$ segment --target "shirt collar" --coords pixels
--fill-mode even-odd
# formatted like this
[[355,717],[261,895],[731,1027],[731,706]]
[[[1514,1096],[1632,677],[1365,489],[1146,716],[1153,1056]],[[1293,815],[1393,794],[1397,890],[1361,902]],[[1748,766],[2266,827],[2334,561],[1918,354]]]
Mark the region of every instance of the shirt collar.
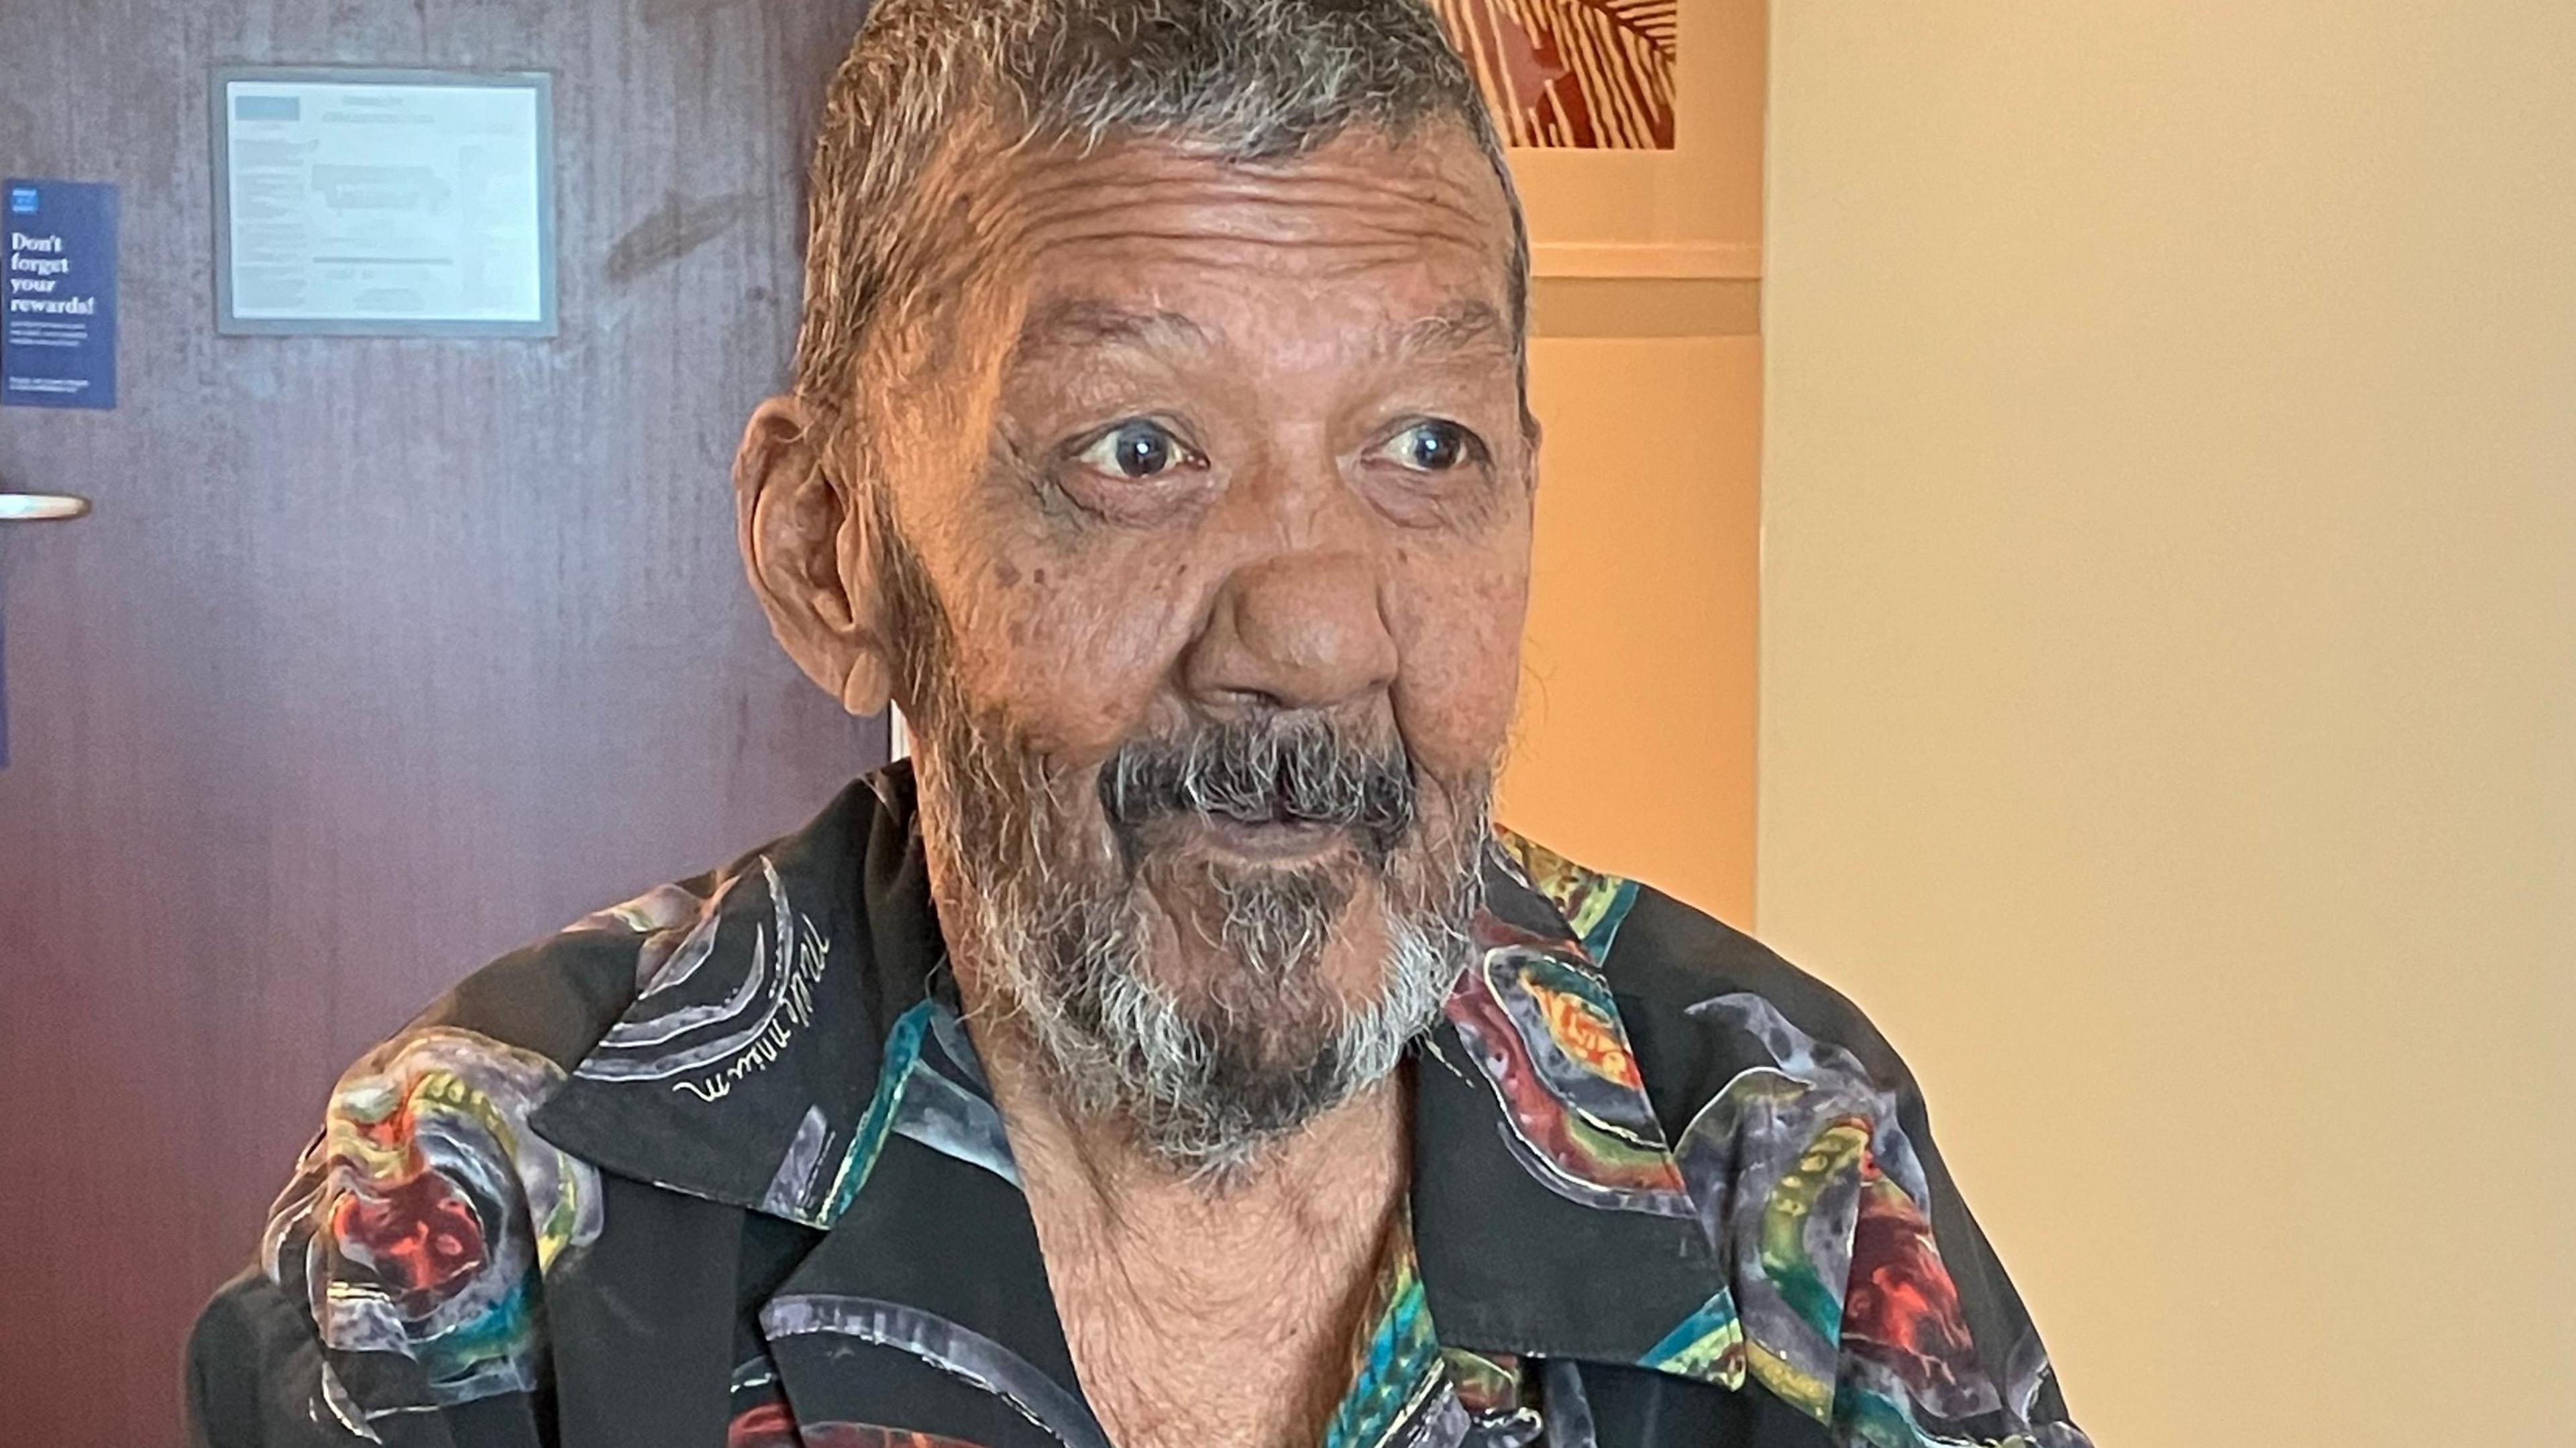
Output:
[[[1726,1301],[1726,1272],[1666,1141],[1613,992],[1563,910],[1529,878],[1525,843],[1503,834],[1489,855],[1475,954],[1421,1052],[1416,1091],[1415,1230],[1430,1311],[1444,1343],[1485,1351],[1671,1368],[1674,1327]],[[1607,881],[1608,898],[1585,910],[1605,944],[1635,887]]]
[[904,1044],[898,1025],[928,994],[943,952],[914,816],[914,776],[900,763],[850,786],[803,829],[708,875],[655,891],[574,924],[566,933],[625,932],[637,938],[636,996],[627,1010],[531,1119],[538,1133],[578,1157],[671,1189],[818,1227],[827,1224],[835,1179],[867,1133],[881,1065]]
[[[532,1120],[539,1133],[567,1151],[627,1176],[825,1230],[841,1225],[865,1190],[868,1232],[833,1231],[779,1294],[914,1302],[984,1334],[1073,1382],[1001,1125],[954,1009],[917,829],[912,771],[900,763],[848,789],[808,827],[720,872],[652,893],[572,926],[638,936],[637,999]],[[1582,873],[1506,834],[1489,853],[1474,958],[1418,1052],[1412,1226],[1425,1302],[1443,1345],[1487,1352],[1640,1364],[1716,1380],[1741,1377],[1724,1272],[1657,1120],[1615,998],[1598,965],[1635,888]],[[995,1243],[980,1259],[903,1250],[958,1231],[959,1190],[999,1220],[974,1227]],[[962,1297],[895,1265],[907,1259],[978,1279]]]

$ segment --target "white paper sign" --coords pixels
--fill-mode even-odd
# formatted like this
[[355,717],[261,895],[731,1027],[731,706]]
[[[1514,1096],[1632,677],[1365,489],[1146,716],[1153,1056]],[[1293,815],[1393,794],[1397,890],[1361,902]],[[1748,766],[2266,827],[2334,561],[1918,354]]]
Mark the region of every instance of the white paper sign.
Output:
[[223,319],[230,331],[552,331],[548,94],[541,80],[494,84],[227,76],[220,80],[225,234]]

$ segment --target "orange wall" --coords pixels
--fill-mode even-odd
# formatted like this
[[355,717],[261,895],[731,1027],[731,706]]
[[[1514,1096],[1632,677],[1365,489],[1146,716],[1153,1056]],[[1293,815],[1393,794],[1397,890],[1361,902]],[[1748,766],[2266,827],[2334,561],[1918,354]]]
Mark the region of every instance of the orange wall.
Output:
[[1749,921],[1752,900],[1759,500],[1760,338],[1741,336],[1540,337],[1532,352],[1534,406],[1546,428],[1520,730],[1502,794],[1502,816],[1515,827],[1590,865],[1642,878],[1739,924]]
[[1744,927],[1753,917],[1762,382],[1760,282],[1767,20],[1763,0],[1682,0],[1676,150],[1668,152],[1515,151],[1512,165],[1529,210],[1540,275],[1533,294],[1532,402],[1545,430],[1522,710],[1514,758],[1502,784],[1504,820],[1586,864],[1641,878]]

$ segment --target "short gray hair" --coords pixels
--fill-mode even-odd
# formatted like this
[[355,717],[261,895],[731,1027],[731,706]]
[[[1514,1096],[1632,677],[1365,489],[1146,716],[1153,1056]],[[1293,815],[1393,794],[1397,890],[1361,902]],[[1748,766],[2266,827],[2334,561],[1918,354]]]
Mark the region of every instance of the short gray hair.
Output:
[[1510,308],[1515,327],[1525,325],[1529,242],[1500,141],[1474,81],[1422,0],[877,0],[830,86],[811,176],[804,316],[797,349],[797,392],[827,431],[835,428],[878,325],[920,300],[953,237],[916,201],[932,168],[963,143],[1007,148],[1056,141],[1087,149],[1120,137],[1169,137],[1238,161],[1299,156],[1354,128],[1401,138],[1429,124],[1461,125],[1487,155],[1512,214]]

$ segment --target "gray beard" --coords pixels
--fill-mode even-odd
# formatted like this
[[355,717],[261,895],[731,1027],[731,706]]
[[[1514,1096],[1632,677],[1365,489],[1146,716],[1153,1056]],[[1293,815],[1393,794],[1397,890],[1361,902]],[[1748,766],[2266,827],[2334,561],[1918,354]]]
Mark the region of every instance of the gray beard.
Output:
[[[1200,865],[1217,919],[1173,924],[1208,936],[1220,959],[1216,982],[1185,997],[1154,979],[1149,887],[1175,868],[1132,841],[1110,848],[1091,819],[1077,817],[1035,754],[991,721],[950,715],[923,731],[924,830],[966,918],[947,922],[965,937],[983,980],[1026,1030],[1064,1104],[1080,1115],[1121,1120],[1151,1157],[1183,1174],[1221,1182],[1250,1168],[1265,1145],[1296,1131],[1394,1073],[1410,1043],[1432,1025],[1470,953],[1490,790],[1482,781],[1448,796],[1455,812],[1431,840],[1421,823],[1381,856],[1360,848],[1347,872],[1321,866]],[[1374,881],[1388,950],[1382,985],[1372,998],[1345,1003],[1323,978],[1323,958],[1355,895],[1344,875],[1363,870]]]
[[[1442,783],[1446,818],[1424,820],[1410,761],[1368,749],[1313,715],[1200,731],[1174,750],[1119,754],[1098,778],[1065,779],[1002,715],[979,707],[958,688],[952,621],[877,490],[870,536],[897,650],[898,693],[918,729],[924,841],[943,880],[942,917],[1005,1010],[1023,1025],[1062,1100],[1078,1113],[1125,1122],[1148,1154],[1175,1170],[1218,1183],[1249,1168],[1262,1149],[1387,1078],[1433,1021],[1469,957],[1488,833],[1492,769]],[[1258,822],[1282,813],[1343,828],[1355,846],[1348,868],[1209,865],[1204,897],[1218,904],[1216,922],[1172,921],[1210,936],[1221,963],[1215,984],[1187,999],[1153,979],[1149,887],[1174,867],[1153,848],[1151,820],[1175,814]],[[1345,1003],[1323,977],[1323,958],[1360,882],[1374,883],[1389,951],[1375,996]],[[1067,794],[1077,782],[1098,796],[1089,813]]]

